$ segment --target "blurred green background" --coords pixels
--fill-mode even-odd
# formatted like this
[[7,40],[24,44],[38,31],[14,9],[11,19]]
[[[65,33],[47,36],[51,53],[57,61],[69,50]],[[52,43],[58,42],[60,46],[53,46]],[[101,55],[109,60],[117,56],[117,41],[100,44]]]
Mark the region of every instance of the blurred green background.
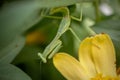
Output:
[[[57,18],[53,18],[56,16],[57,17],[62,17],[61,13],[59,12],[51,15],[50,13],[51,9],[59,7],[63,7],[63,6],[68,8],[70,13],[70,16],[73,16],[77,18],[80,18],[81,12],[82,14],[82,21],[78,21],[74,19],[71,18],[71,22],[70,26],[79,38],[79,39],[83,40],[86,36],[90,36],[89,32],[85,28],[88,27],[95,31],[97,33],[108,33],[111,37],[113,41],[115,47],[116,53],[117,62],[116,63],[118,68],[120,65],[120,0],[0,0],[0,80],[65,80],[65,78],[57,71],[53,65],[52,60],[52,59],[46,60],[48,61],[47,63],[43,63],[37,54],[39,52],[43,52],[45,48],[52,40],[55,36],[59,27],[61,20],[62,19]],[[62,48],[57,52],[66,52],[77,58],[79,43],[73,34],[68,30],[59,38],[62,40]],[[54,16],[54,17],[50,17],[50,16]],[[82,8],[82,12],[81,11]]]

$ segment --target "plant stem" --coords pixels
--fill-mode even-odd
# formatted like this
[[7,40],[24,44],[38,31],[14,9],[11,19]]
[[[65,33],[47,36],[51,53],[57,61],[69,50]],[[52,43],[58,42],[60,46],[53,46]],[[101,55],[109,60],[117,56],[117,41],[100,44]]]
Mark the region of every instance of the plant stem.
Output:
[[99,7],[99,0],[94,0],[94,3],[93,1],[95,8],[96,20],[96,22],[99,22],[101,19]]

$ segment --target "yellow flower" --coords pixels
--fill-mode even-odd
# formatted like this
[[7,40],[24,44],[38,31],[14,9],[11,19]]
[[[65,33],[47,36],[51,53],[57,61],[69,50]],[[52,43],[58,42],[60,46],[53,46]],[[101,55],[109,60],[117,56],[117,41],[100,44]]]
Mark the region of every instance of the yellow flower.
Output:
[[71,56],[65,53],[58,53],[53,57],[53,61],[54,65],[61,74],[68,80],[120,80],[120,75],[117,74],[116,69],[116,59],[114,47],[112,42],[110,38],[107,34],[100,34],[90,37],[88,37],[83,40],[80,45],[79,52],[79,60],[78,60]]

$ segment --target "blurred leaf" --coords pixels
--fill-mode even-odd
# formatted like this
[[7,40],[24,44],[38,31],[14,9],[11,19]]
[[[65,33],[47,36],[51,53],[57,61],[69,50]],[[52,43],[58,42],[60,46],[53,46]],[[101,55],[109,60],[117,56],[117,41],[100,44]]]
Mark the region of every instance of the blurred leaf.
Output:
[[79,22],[72,22],[71,24],[72,28],[79,38],[82,40],[87,36],[88,36],[88,34],[83,25],[84,24],[82,24]]
[[23,37],[17,37],[16,39],[3,49],[0,51],[0,62],[4,63],[8,63],[12,62],[12,60],[16,57],[19,52],[23,47],[25,42],[25,38]]
[[26,1],[22,2],[19,1],[11,3],[4,5],[4,6],[0,11],[0,36],[1,40],[0,38],[0,50],[4,48],[6,46],[11,42],[15,39],[14,38],[23,32],[31,27],[37,22],[40,20],[40,16],[38,15],[40,8],[38,4],[33,3],[33,1]]
[[77,4],[76,6],[76,10],[79,14],[80,17],[81,12],[81,8],[82,10],[82,15],[85,17],[87,17],[91,19],[95,20],[96,16],[94,6],[92,3],[84,3],[80,4]]
[[93,1],[91,0],[37,0],[39,1],[41,6],[44,7],[55,7],[66,6],[78,3],[82,2]]
[[118,41],[120,40],[120,20],[105,20],[107,21],[103,21],[98,23],[94,25],[93,29],[95,29],[97,33],[99,33],[103,32],[104,34],[104,32],[109,34],[112,38],[113,40]]
[[117,55],[117,64],[120,65],[120,61],[119,63],[120,59],[120,20],[108,20],[100,22],[95,25],[94,25],[93,29],[98,33],[104,32],[102,33],[108,33],[111,37],[115,46],[116,51]]
[[16,67],[10,64],[0,64],[0,80],[31,80],[31,78],[26,74],[22,71]]
[[38,52],[42,50],[41,49],[39,46],[32,46],[28,45],[30,46],[24,46],[24,47],[21,51],[19,55],[17,55],[17,56],[12,63],[13,64],[20,68],[32,78],[32,80],[40,80],[40,76],[41,78],[40,73],[41,73],[39,69],[40,69],[40,65],[39,61],[40,61],[39,57],[37,55]]
[[40,10],[40,8],[38,4],[33,2],[34,1],[19,1],[15,2],[9,3],[5,5],[3,6],[5,7],[1,8],[0,13],[0,39],[1,37],[0,42],[0,62],[7,63],[13,62],[12,61],[16,56],[22,48],[24,46],[25,40],[22,36],[21,38],[21,34],[28,29],[38,22],[41,18],[40,19],[40,15],[38,15],[38,14]]
[[73,45],[73,36],[71,32],[69,31],[66,32],[61,36],[62,44],[63,45],[61,49],[60,48],[60,52],[64,52],[74,55],[74,51],[72,50],[74,50]]
[[112,8],[113,8],[115,13],[120,16],[120,1],[118,0],[111,0],[113,1],[108,1],[108,2]]

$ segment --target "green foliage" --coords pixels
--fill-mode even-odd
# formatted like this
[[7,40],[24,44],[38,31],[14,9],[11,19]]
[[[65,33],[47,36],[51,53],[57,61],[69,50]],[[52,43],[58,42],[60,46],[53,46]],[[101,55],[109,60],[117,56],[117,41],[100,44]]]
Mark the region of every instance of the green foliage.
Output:
[[[46,64],[42,63],[42,61],[38,55],[38,52],[44,52],[47,46],[50,45],[49,48],[54,52],[55,47],[58,47],[58,51],[67,52],[76,57],[78,52],[79,44],[80,44],[78,40],[83,40],[86,36],[90,36],[90,29],[92,32],[101,33],[108,33],[111,37],[115,46],[117,62],[117,67],[120,67],[120,0],[107,1],[101,0],[18,0],[3,0],[3,2],[0,7],[0,80],[54,80],[65,80],[61,75],[54,67],[52,63],[52,59],[48,59]],[[41,36],[39,36],[40,40],[40,42],[39,43],[33,42],[30,43],[32,44],[27,44],[26,40],[28,40],[27,35],[35,31],[39,31]],[[103,5],[101,4],[107,4],[110,8],[109,10],[107,7],[108,11],[109,11],[113,10],[111,11],[113,12],[108,15],[103,12],[106,10],[102,10],[99,8]],[[59,39],[62,43],[61,45],[60,43],[61,50],[56,43]],[[49,57],[51,53],[48,54],[44,53],[45,55],[44,59],[45,58]],[[69,28],[73,30],[75,34],[71,34],[73,33],[69,30]],[[103,7],[106,8],[105,6]]]
[[0,79],[3,80],[33,80],[31,78],[26,75],[28,74],[26,74],[18,68],[10,64],[0,64]]
[[0,63],[11,63],[18,54],[23,47],[25,43],[25,38],[23,37],[17,37],[17,39],[16,39],[3,49],[0,51]]

